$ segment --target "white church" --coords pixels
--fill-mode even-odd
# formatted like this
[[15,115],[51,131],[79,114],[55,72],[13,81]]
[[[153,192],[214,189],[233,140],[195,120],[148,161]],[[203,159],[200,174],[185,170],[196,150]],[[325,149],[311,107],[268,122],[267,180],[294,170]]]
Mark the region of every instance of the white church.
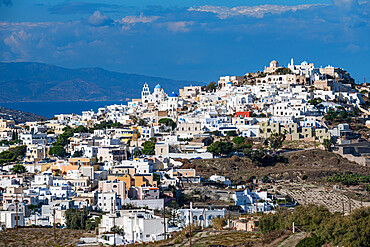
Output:
[[146,106],[150,103],[152,103],[161,111],[165,111],[167,110],[171,116],[172,116],[176,115],[177,109],[181,108],[184,104],[184,102],[177,94],[173,92],[169,95],[165,93],[161,85],[157,84],[154,88],[154,90],[152,94],[147,83],[145,83],[142,90],[141,96],[141,100],[143,105]]
[[142,102],[144,105],[150,103],[154,103],[157,105],[166,100],[168,96],[164,91],[161,85],[159,84],[158,84],[154,87],[154,91],[155,92],[151,93],[149,87],[147,83],[145,83],[142,90],[141,96]]

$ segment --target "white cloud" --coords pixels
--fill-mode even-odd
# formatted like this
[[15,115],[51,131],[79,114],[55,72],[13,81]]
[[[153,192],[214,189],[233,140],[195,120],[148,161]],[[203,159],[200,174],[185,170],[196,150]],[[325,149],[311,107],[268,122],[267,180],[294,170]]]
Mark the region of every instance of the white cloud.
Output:
[[89,25],[97,27],[102,26],[107,26],[114,22],[113,21],[113,20],[107,16],[100,13],[102,12],[98,11],[95,11],[86,21]]
[[143,16],[142,12],[140,15],[141,16],[127,16],[121,19],[122,20],[117,20],[118,23],[123,24],[129,24],[127,25],[133,24],[133,25],[137,23],[149,23],[153,22],[159,18],[158,16]]
[[347,10],[355,8],[357,8],[359,4],[358,0],[333,0],[333,4],[338,7],[342,9],[347,9]]
[[3,40],[5,45],[7,45],[13,53],[19,54],[21,58],[25,59],[29,57],[25,47],[24,44],[31,36],[31,35],[22,30],[22,31],[17,32],[13,32],[10,36],[7,37]]
[[188,26],[189,27],[195,23],[191,21],[180,21],[176,22],[167,22],[166,25],[167,25],[169,30],[175,32],[188,32],[189,30]]
[[38,27],[47,27],[59,25],[64,24],[60,22],[1,22],[0,20],[0,30],[11,30],[28,29],[32,29]]
[[255,6],[240,6],[231,8],[224,6],[214,6],[210,5],[189,7],[188,11],[193,11],[206,12],[215,13],[220,19],[224,19],[235,16],[245,16],[258,18],[262,18],[266,14],[279,14],[290,11],[296,12],[295,11],[307,9],[312,7],[327,6],[326,4],[308,4],[292,6],[284,5],[269,5],[265,5]]

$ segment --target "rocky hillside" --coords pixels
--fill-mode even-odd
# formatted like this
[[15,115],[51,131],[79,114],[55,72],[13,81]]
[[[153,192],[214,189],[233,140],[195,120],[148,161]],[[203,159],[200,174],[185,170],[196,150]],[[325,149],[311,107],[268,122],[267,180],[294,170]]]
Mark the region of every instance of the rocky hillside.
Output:
[[41,119],[46,120],[49,118],[44,117],[31,113],[21,111],[17,110],[8,109],[0,106],[0,118],[5,119],[10,119],[14,120],[16,124],[31,121],[38,121]]
[[224,176],[237,183],[244,183],[254,176],[261,179],[265,175],[275,179],[301,179],[303,175],[306,175],[308,181],[318,181],[337,172],[354,172],[365,175],[370,174],[370,167],[361,166],[349,161],[334,153],[328,152],[321,150],[308,150],[285,155],[289,161],[286,164],[278,163],[272,166],[262,167],[254,165],[249,159],[236,157],[219,159],[203,160],[195,160],[191,163],[185,163],[182,168],[195,168],[198,175],[207,178],[215,174]]

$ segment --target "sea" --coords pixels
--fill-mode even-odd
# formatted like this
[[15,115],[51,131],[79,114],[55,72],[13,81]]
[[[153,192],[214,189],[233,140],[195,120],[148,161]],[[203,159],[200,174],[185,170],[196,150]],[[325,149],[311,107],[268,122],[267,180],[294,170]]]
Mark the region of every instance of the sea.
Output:
[[0,106],[10,109],[18,110],[26,112],[33,113],[37,115],[45,117],[50,118],[57,114],[68,114],[70,113],[81,114],[82,111],[93,110],[96,112],[99,108],[109,105],[118,104],[122,104],[126,105],[128,101],[69,101],[67,102],[24,102],[4,103],[0,103]]

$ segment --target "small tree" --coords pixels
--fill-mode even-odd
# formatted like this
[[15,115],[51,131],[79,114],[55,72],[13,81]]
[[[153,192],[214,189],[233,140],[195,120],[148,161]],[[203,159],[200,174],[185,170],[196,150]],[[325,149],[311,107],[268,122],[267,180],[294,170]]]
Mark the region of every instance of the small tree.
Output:
[[261,163],[264,158],[266,155],[266,150],[260,148],[255,150],[250,148],[247,148],[243,150],[244,155],[249,158],[252,162],[257,163]]
[[79,150],[74,152],[73,157],[82,157],[83,156],[83,152]]
[[221,230],[225,225],[226,227],[226,220],[227,219],[223,218],[216,217],[212,219],[212,224],[213,228],[218,229],[216,230]]
[[216,82],[213,81],[211,82],[206,86],[203,86],[202,89],[207,92],[212,92],[216,91],[217,87],[217,86]]
[[230,131],[229,130],[226,134],[226,136],[238,136],[237,132],[234,130]]
[[212,135],[217,136],[221,136],[221,132],[217,130],[216,130],[212,132]]
[[323,141],[323,145],[325,149],[325,150],[331,152],[332,150],[331,145],[332,147],[332,140],[330,139],[326,139]]
[[138,125],[141,126],[146,127],[147,125],[146,121],[145,120],[140,118],[138,121]]
[[68,229],[86,229],[86,224],[89,217],[89,210],[85,208],[86,209],[76,209],[70,208],[65,211],[65,213],[66,225]]
[[244,142],[244,138],[242,137],[237,136],[233,138],[233,142],[238,145],[239,144],[245,143]]
[[132,115],[131,117],[130,115],[130,118],[135,125],[138,121],[138,118],[136,116]]
[[281,68],[276,69],[274,73],[278,75],[281,75],[292,74],[292,72],[289,68],[285,68],[281,67]]
[[156,141],[155,137],[153,140],[152,137],[150,141],[148,141],[144,142],[143,147],[144,147],[142,151],[142,154],[147,155],[154,155],[155,153],[155,147]]
[[170,118],[163,118],[159,120],[158,123],[160,123],[164,124],[169,127],[171,127],[173,131],[176,128],[177,124]]
[[11,170],[13,173],[18,174],[24,173],[28,171],[27,170],[25,166],[20,164],[16,164],[16,166],[15,164]]
[[10,162],[12,162],[16,160],[16,155],[12,152],[8,151],[4,151],[0,153],[0,164]]
[[133,154],[132,155],[136,157],[138,157],[142,155],[143,154],[141,150],[137,149],[133,152]]
[[27,150],[27,146],[25,145],[20,145],[22,146],[17,146],[13,148],[10,148],[9,151],[14,153],[16,157],[23,158],[25,155]]
[[59,157],[63,157],[67,156],[67,153],[63,146],[57,145],[58,146],[54,146],[49,149],[49,155],[57,156]]
[[281,133],[272,133],[269,138],[266,139],[267,142],[269,147],[274,151],[277,149],[282,147],[283,142],[285,139],[285,135]]
[[207,147],[207,152],[210,152],[214,154],[215,155],[228,155],[233,151],[233,147],[232,143],[226,142],[216,141]]

